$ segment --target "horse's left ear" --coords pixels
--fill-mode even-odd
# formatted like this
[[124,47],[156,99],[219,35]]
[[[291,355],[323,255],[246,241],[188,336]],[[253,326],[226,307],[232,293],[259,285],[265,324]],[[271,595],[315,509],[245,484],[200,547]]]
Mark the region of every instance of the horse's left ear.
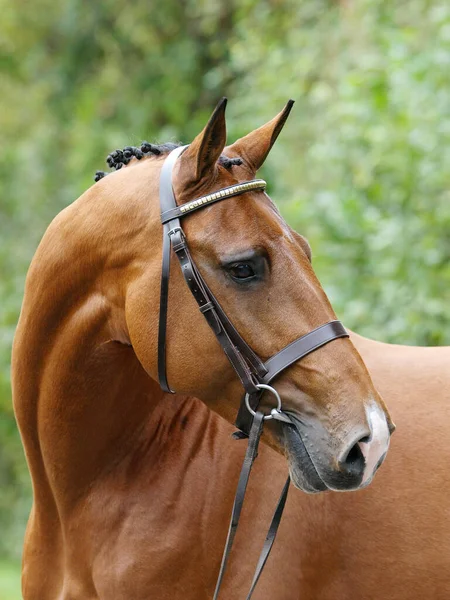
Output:
[[232,157],[241,157],[254,174],[261,167],[282,129],[291,111],[294,101],[289,100],[283,110],[273,119],[264,125],[245,136],[226,148],[225,151],[226,155]]
[[211,176],[214,172],[216,163],[222,152],[226,142],[226,134],[225,111],[227,100],[225,97],[220,100],[203,131],[197,136],[181,156],[179,160],[181,164],[185,167],[188,174],[188,178],[194,183],[199,183],[203,178]]

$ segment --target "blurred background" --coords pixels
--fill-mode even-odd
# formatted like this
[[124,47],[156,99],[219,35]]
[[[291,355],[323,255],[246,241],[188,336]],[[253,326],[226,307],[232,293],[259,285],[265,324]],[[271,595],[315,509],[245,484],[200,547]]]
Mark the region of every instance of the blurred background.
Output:
[[26,271],[38,243],[51,219],[92,184],[95,170],[105,168],[105,157],[113,149],[142,142],[189,141],[201,130],[220,96],[228,95],[228,128],[230,141],[271,119],[291,97],[297,101],[291,116],[263,170],[271,194],[290,224],[309,239],[313,249],[313,264],[337,312],[347,326],[364,335],[395,343],[427,345],[450,344],[450,5],[447,1],[419,0],[238,0],[136,0],[124,4],[109,0],[33,0],[0,0],[0,527],[0,600],[18,600],[22,538],[31,500],[30,483],[12,411],[9,370],[11,345],[20,308]]

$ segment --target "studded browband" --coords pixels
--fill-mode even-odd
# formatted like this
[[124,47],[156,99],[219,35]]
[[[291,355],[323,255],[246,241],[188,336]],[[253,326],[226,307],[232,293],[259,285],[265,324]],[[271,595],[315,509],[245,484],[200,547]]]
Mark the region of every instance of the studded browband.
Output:
[[207,205],[245,193],[249,191],[265,190],[266,186],[266,182],[261,179],[256,179],[254,180],[234,185],[224,188],[216,192],[206,195],[175,208],[167,211],[161,214],[161,221],[163,224],[175,218],[179,218],[200,208],[203,208]]

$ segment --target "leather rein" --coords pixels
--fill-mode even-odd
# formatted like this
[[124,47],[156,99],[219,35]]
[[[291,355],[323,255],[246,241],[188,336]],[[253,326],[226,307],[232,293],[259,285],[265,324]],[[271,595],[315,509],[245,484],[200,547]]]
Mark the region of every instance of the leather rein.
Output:
[[[181,146],[170,152],[163,165],[160,177],[160,197],[161,219],[163,226],[163,247],[158,340],[158,377],[161,388],[166,392],[174,393],[169,386],[166,371],[166,338],[171,251],[176,254],[185,280],[199,307],[238,376],[245,391],[237,417],[236,425],[240,431],[233,435],[238,438],[248,437],[248,445],[239,479],[225,548],[213,599],[217,600],[239,521],[251,468],[256,458],[264,421],[273,419],[292,424],[289,415],[283,411],[279,394],[270,384],[273,379],[288,367],[312,352],[337,338],[348,337],[347,332],[340,321],[331,321],[298,338],[265,362],[260,359],[235,329],[209,288],[195,264],[189,251],[187,241],[181,226],[181,219],[195,211],[219,201],[251,191],[264,190],[266,185],[263,180],[257,179],[227,187],[177,207],[172,185],[172,173],[175,162],[187,146]],[[272,548],[286,501],[290,480],[288,476],[277,506],[261,553],[247,599],[250,599]],[[278,405],[265,415],[257,409],[263,390],[271,392],[276,399]]]

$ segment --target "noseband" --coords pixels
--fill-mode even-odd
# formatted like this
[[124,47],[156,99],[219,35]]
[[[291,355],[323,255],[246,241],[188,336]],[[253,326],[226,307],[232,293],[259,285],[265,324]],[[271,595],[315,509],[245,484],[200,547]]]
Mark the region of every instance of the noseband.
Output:
[[[175,162],[187,146],[175,149],[169,154],[162,167],[160,178],[160,195],[161,221],[163,225],[163,248],[158,339],[158,377],[161,388],[166,392],[173,393],[168,384],[166,370],[166,339],[170,262],[172,249],[178,258],[184,278],[200,309],[241,381],[245,392],[235,423],[239,430],[236,437],[248,437],[248,445],[237,488],[228,535],[213,600],[218,598],[220,588],[236,532],[251,469],[256,457],[264,420],[273,419],[292,424],[291,418],[282,410],[281,398],[270,384],[272,380],[288,367],[312,352],[337,338],[349,337],[340,320],[326,323],[294,341],[265,362],[260,359],[235,329],[206,283],[191,257],[180,219],[216,202],[251,191],[264,190],[266,185],[263,180],[257,179],[227,187],[177,207],[172,185],[172,173]],[[247,600],[251,597],[273,545],[287,496],[290,479],[288,478],[277,506],[261,553]],[[265,415],[257,408],[263,390],[271,391],[278,405]]]

